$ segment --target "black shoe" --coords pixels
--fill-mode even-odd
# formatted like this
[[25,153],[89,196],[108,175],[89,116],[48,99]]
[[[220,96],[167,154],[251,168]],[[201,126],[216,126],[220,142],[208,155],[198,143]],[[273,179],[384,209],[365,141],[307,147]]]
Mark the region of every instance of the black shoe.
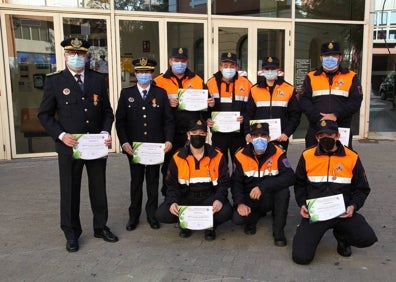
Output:
[[78,240],[67,240],[66,246],[66,250],[69,252],[77,252],[79,249],[79,245]]
[[190,237],[192,233],[190,229],[181,229],[179,233],[179,236],[182,238],[186,238]]
[[338,254],[344,257],[350,257],[352,253],[350,245],[348,245],[343,241],[341,236],[333,229],[333,234],[337,241],[337,250]]
[[287,241],[285,235],[284,236],[284,231],[282,230],[283,231],[273,232],[274,242],[274,244],[279,247],[282,247],[287,245]]
[[102,238],[104,241],[109,242],[116,242],[118,241],[118,237],[112,233],[108,227],[106,227],[101,230],[95,230],[94,235],[94,237],[98,238]]
[[147,220],[149,223],[151,228],[154,229],[158,229],[160,228],[160,224],[156,218],[147,218]]
[[244,228],[244,233],[248,235],[252,235],[256,234],[256,225],[252,224],[246,224]]
[[126,229],[127,231],[131,231],[135,229],[136,229],[136,228],[139,223],[139,222],[140,221],[136,220],[129,219],[127,224],[126,225]]
[[206,230],[205,231],[204,236],[205,240],[210,241],[212,241],[216,239],[216,234],[214,229],[208,229]]

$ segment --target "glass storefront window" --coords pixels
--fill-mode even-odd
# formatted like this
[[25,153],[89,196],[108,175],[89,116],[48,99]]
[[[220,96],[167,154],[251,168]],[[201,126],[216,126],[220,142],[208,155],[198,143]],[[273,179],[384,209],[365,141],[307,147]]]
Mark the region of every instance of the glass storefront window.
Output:
[[172,48],[181,47],[187,48],[189,52],[189,59],[188,66],[192,71],[196,73],[203,78],[204,76],[204,45],[203,41],[204,35],[204,24],[200,23],[169,22],[167,24],[168,50],[168,54],[172,54],[171,53]]
[[295,8],[296,18],[317,19],[323,19],[346,20],[364,20],[364,16],[365,2],[364,0],[296,0],[296,6]]
[[8,46],[8,53],[12,92],[14,134],[15,138],[15,146],[14,150],[16,154],[47,152],[55,151],[54,143],[41,125],[37,117],[38,109],[41,101],[43,88],[46,74],[56,71],[54,32],[53,17],[32,16],[6,15],[7,21],[12,24],[7,30]]
[[[121,75],[122,87],[129,87],[136,84],[136,78],[134,75],[132,61],[137,58],[144,57],[152,59],[160,63],[159,52],[159,26],[158,22],[127,20],[120,20],[119,24],[120,46]],[[154,76],[158,75],[160,72],[158,65],[155,70]]]
[[244,16],[263,17],[286,18],[291,18],[291,8],[290,1],[279,0],[275,1],[249,0],[251,1],[241,0],[212,0],[212,14],[217,15],[233,15]]
[[114,6],[116,10],[137,11],[165,12],[180,13],[184,13],[207,14],[207,4],[208,0],[170,0],[166,1],[160,0],[114,0]]
[[[308,71],[321,65],[320,58],[320,54],[321,44],[333,40],[339,42],[343,55],[343,60],[342,65],[352,70],[358,74],[361,74],[362,57],[363,25],[332,24],[308,23],[296,23],[295,57],[294,84],[298,92],[301,89],[302,83]],[[294,138],[304,138],[307,128],[307,121],[303,114],[300,125],[294,135]],[[358,134],[359,128],[359,113],[356,113],[353,118],[352,129],[352,134]],[[370,95],[365,93],[363,95]]]
[[36,6],[48,6],[53,7],[76,8],[80,8],[99,9],[103,9],[110,10],[110,0],[87,0],[83,1],[77,0],[3,0],[4,3],[21,5]]

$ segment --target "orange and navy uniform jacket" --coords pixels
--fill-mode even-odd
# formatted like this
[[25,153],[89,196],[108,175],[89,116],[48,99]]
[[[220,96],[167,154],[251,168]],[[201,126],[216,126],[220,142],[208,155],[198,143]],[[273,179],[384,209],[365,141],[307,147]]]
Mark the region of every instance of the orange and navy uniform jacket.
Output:
[[[251,120],[280,118],[281,122],[281,131],[289,137],[294,133],[300,122],[301,113],[296,96],[294,86],[286,82],[282,77],[278,77],[274,84],[272,92],[270,86],[268,86],[266,80],[264,80],[254,85],[251,89],[251,94],[247,103],[246,116],[244,123],[245,127],[245,132],[249,132],[249,121]],[[275,135],[271,137],[277,138]]]
[[228,190],[230,186],[230,179],[228,165],[222,153],[212,145],[206,144],[204,146],[204,155],[202,159],[197,161],[192,154],[188,145],[181,148],[174,154],[170,162],[166,176],[167,193],[165,202],[169,204],[176,203],[189,192],[209,192],[213,191],[215,195],[215,200],[219,200],[223,203],[227,202]]
[[308,118],[311,128],[315,128],[315,126],[322,117],[320,113],[334,113],[337,118],[338,126],[350,128],[353,114],[359,111],[363,97],[361,85],[360,81],[356,73],[345,68],[340,67],[338,71],[334,74],[326,74],[322,67],[308,73],[304,81],[301,91],[298,96],[299,104],[301,109]]
[[[210,112],[217,111],[236,111],[240,112],[240,116],[245,116],[246,106],[252,84],[246,77],[240,76],[237,72],[228,84],[223,79],[221,71],[217,71],[207,82],[207,86],[209,94],[215,99],[215,106],[212,108],[210,108]],[[243,134],[243,126],[241,126],[240,133],[237,135]]]
[[370,192],[370,189],[363,166],[357,153],[337,141],[338,150],[330,155],[321,150],[320,146],[316,146],[305,150],[301,156],[295,172],[296,180],[294,188],[296,201],[299,206],[306,205],[306,199],[317,198],[339,194],[343,194],[344,200],[346,206],[354,205],[356,211],[361,208]]
[[253,145],[249,144],[237,152],[235,156],[234,169],[232,176],[232,181],[231,190],[234,203],[236,205],[243,203],[245,204],[250,192],[254,187],[258,186],[262,193],[272,193],[282,189],[286,189],[294,184],[294,172],[283,149],[276,145],[270,142],[264,154],[260,156],[255,155]]
[[[180,80],[173,74],[171,68],[169,68],[165,73],[161,74],[154,79],[156,85],[164,89],[167,93],[169,99],[174,98],[178,98],[179,89],[207,89],[201,77],[193,72],[187,68],[184,76]],[[175,132],[178,134],[186,134],[188,126],[190,120],[195,120],[204,118],[204,116],[206,120],[207,113],[197,111],[192,112],[192,111],[179,110],[177,107],[171,109],[174,115],[175,125]]]

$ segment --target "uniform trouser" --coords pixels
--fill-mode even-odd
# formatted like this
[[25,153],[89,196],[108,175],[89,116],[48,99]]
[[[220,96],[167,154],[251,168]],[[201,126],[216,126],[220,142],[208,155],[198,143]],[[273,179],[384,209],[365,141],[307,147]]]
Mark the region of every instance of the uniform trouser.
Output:
[[336,235],[337,233],[338,240],[342,240],[346,244],[361,248],[370,246],[376,242],[377,238],[373,230],[362,215],[356,213],[350,218],[337,218],[325,221],[310,223],[308,219],[303,218],[298,226],[293,240],[292,257],[295,262],[301,264],[308,264],[313,260],[316,249],[321,239],[327,230],[332,229]]
[[227,163],[228,161],[228,152],[229,150],[231,157],[231,159],[233,162],[235,154],[238,149],[246,145],[245,139],[244,136],[227,133],[223,133],[213,132],[212,135],[212,143],[215,147],[219,148],[226,157]]
[[[232,206],[227,199],[223,204],[223,206],[221,210],[217,212],[213,215],[214,225],[215,227],[231,219],[233,211]],[[170,213],[169,208],[172,203],[167,203],[165,202],[161,204],[156,213],[156,216],[159,221],[163,223],[174,223],[178,222],[178,217],[177,217]],[[184,205],[205,206],[212,206],[215,199],[214,194],[204,199],[196,198],[192,198],[191,196],[187,195],[181,198],[179,203],[176,204],[180,205]]]
[[165,177],[167,172],[170,160],[178,149],[184,147],[186,143],[187,139],[187,133],[176,133],[173,140],[172,147],[171,151],[170,151],[165,154],[164,161],[161,168],[161,172],[163,176],[163,182],[161,190],[162,194],[165,195],[166,193],[166,186],[165,181],[166,177]]
[[[310,127],[309,126],[305,137],[305,144],[306,148],[313,147],[311,146],[316,146],[318,143],[316,137],[316,131],[314,128]],[[352,132],[350,132],[349,140],[348,145],[348,147],[352,149]]]
[[63,155],[59,154],[58,160],[60,180],[61,220],[61,227],[67,240],[74,240],[78,239],[82,232],[79,214],[80,208],[80,197],[82,173],[84,165],[86,166],[88,179],[88,185],[91,207],[93,214],[93,226],[94,230],[98,230],[103,229],[106,225],[108,217],[108,211],[106,191],[106,167],[107,159],[104,158],[95,160],[76,160],[70,155]]
[[245,204],[251,208],[251,212],[249,216],[245,217],[240,215],[237,210],[235,210],[232,219],[235,224],[240,225],[245,224],[252,225],[256,225],[261,216],[267,212],[272,211],[273,222],[272,225],[272,229],[275,236],[283,231],[286,224],[290,196],[290,192],[288,188],[284,188],[274,192],[264,192],[259,200],[252,200],[247,194],[245,199],[247,199]]
[[136,164],[132,162],[132,157],[128,156],[130,171],[131,178],[130,185],[130,198],[131,202],[129,208],[129,215],[131,220],[138,221],[141,213],[143,194],[143,186],[144,178],[146,179],[147,201],[145,207],[147,217],[151,219],[155,217],[155,212],[158,206],[159,173],[160,165],[146,165]]

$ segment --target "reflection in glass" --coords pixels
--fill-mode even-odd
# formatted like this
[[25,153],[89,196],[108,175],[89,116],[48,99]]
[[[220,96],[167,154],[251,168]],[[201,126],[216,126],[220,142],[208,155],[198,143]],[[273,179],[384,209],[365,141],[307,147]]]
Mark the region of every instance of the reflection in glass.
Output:
[[296,0],[296,18],[319,19],[349,20],[364,20],[364,16],[365,0],[347,0],[343,1],[335,0]]
[[286,18],[291,18],[291,8],[290,1],[276,1],[248,0],[250,1],[242,0],[212,0],[212,13],[215,15],[233,15],[244,16],[263,17]]
[[[306,23],[296,23],[295,57],[294,84],[298,92],[305,77],[308,71],[317,67],[321,66],[320,55],[321,44],[333,40],[339,42],[343,55],[342,66],[351,69],[360,76],[362,63],[362,57],[363,25],[332,24]],[[294,138],[304,138],[307,128],[307,121],[303,114],[300,125],[294,135]],[[356,135],[359,129],[359,113],[356,113],[353,118],[352,127],[352,133]]]
[[44,152],[49,152],[54,151],[54,144],[51,138],[47,134],[37,118],[38,108],[41,101],[46,74],[54,72],[56,68],[54,41],[54,29],[52,17],[6,15],[6,20],[13,25],[6,29],[8,41],[8,53],[12,92],[13,113],[15,142],[15,153],[20,154]]
[[50,6],[55,7],[76,8],[80,8],[99,9],[103,9],[110,10],[110,0],[87,0],[83,1],[69,0],[3,0],[3,3],[22,5],[35,6]]
[[[146,57],[155,60],[159,65],[159,27],[158,22],[142,21],[136,21],[120,20],[119,25],[120,42],[121,70],[122,87],[128,87],[136,84],[136,80],[133,69],[132,61],[137,58],[142,57]],[[156,76],[161,72],[157,66],[153,75]]]
[[114,6],[116,10],[137,11],[165,12],[180,13],[184,13],[207,14],[207,4],[208,0],[174,0],[170,1],[152,0],[114,0]]
[[[168,22],[167,25],[168,49],[168,54],[172,54],[171,53],[172,48],[183,47],[188,49],[189,57],[188,67],[194,72],[198,74],[199,76],[204,77],[204,55],[203,43],[204,33],[204,25],[201,23],[194,23],[172,22]],[[166,70],[162,70],[163,72]]]

